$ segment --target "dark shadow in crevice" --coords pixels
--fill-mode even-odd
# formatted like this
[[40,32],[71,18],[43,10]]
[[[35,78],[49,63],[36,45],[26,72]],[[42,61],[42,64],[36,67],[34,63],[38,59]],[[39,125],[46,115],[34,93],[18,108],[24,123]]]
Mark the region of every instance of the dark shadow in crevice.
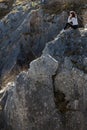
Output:
[[52,76],[52,82],[53,80],[52,84],[53,82],[53,87],[54,99],[55,105],[59,112],[60,111],[62,114],[67,112],[67,106],[69,102],[69,100],[68,102],[65,98],[65,94],[59,90],[56,91],[55,88],[55,78],[57,74],[58,70],[57,70],[55,74],[55,75]]

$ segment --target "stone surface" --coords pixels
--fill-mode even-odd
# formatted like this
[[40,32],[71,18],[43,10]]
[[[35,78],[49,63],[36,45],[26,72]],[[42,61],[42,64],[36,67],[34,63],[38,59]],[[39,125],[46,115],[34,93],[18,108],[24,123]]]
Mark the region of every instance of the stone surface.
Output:
[[87,40],[86,35],[87,37],[87,31],[83,29],[82,30],[78,29],[79,30],[66,30],[65,33],[60,34],[55,38],[56,39],[52,41],[47,44],[43,52],[43,54],[49,54],[55,58],[56,59],[62,61],[60,62],[64,61],[65,56],[66,57],[69,57],[73,64],[78,68],[84,71],[86,71],[86,67],[83,62],[84,58],[86,58],[87,54],[86,50],[87,46]]
[[[16,71],[15,73],[20,71],[21,67],[24,68],[28,68],[29,62],[35,59],[39,56],[41,55],[42,51],[44,48],[46,43],[54,38],[59,32],[63,27],[64,23],[66,22],[67,14],[68,13],[64,12],[59,15],[51,15],[44,14],[43,10],[41,9],[32,10],[30,6],[30,3],[25,3],[27,4],[22,4],[24,5],[14,7],[12,11],[5,17],[0,21],[0,44],[0,71],[1,81],[2,83],[2,79],[7,76],[9,77],[10,73],[14,72],[12,71]],[[63,22],[60,21],[63,20]],[[60,26],[59,24],[60,22]],[[2,57],[4,58],[1,58]]]
[[8,91],[8,94],[6,104],[4,108],[4,112],[6,121],[11,130],[35,130],[33,129],[38,130],[61,130],[62,128],[61,124],[60,115],[57,113],[54,101],[53,89],[52,82],[52,75],[54,75],[56,70],[58,67],[58,62],[50,56],[49,55],[47,56],[43,56],[38,59],[34,61],[30,64],[30,68],[28,72],[29,73],[22,72],[17,78],[14,87]]
[[[73,30],[67,30],[67,31],[63,33],[58,35],[54,40],[48,43],[47,43],[46,47],[43,52],[43,55],[39,58],[31,62],[30,65],[28,72],[23,72],[19,74],[17,78],[12,87],[9,86],[9,88],[4,95],[1,101],[1,104],[3,107],[6,125],[6,126],[12,130],[33,130],[31,129],[42,130],[54,130],[78,130],[76,129],[83,130],[81,129],[86,130],[87,128],[87,122],[86,124],[87,115],[86,117],[87,109],[86,111],[87,105],[87,99],[86,95],[87,91],[86,87],[87,81],[87,76],[86,72],[83,68],[79,68],[75,63],[77,63],[72,61],[73,56],[77,62],[77,60],[78,56],[83,57],[84,62],[80,62],[83,67],[86,63],[86,44],[87,36],[86,38],[87,32],[84,30],[75,31]],[[78,43],[79,45],[79,49],[84,48],[83,50],[78,53],[76,47],[78,47]]]
[[[15,3],[14,4],[11,11],[2,19],[0,21],[0,78],[0,84],[2,84],[2,80],[6,78],[6,76],[12,75],[10,74],[14,72],[12,71],[17,71],[14,73],[20,72],[21,69],[28,68],[28,64],[33,60],[40,56],[41,56],[43,50],[47,42],[52,41],[64,26],[67,21],[67,12],[63,11],[56,13],[50,14],[45,11],[40,4],[40,8],[32,8],[30,2],[24,1],[20,3],[18,0],[19,4]],[[84,12],[84,19],[86,16]],[[86,24],[86,19],[85,22]]]
[[[9,83],[6,87],[7,88],[0,91],[0,130],[87,130],[87,87],[86,89],[87,83],[87,32],[86,28],[79,29],[75,30],[69,29],[62,33],[60,31],[64,26],[66,22],[67,18],[67,13],[63,12],[59,14],[50,14],[45,11],[42,5],[40,9],[33,8],[34,10],[31,9],[30,3],[23,3],[18,5],[14,5],[12,11],[0,21],[0,76],[1,82],[3,77],[7,77],[9,73],[13,76],[15,71],[19,72],[20,68],[26,66],[30,69],[25,72],[21,72],[13,83]],[[44,48],[43,54],[41,53]],[[33,61],[33,59],[37,59]]]
[[87,40],[87,36],[86,38],[87,32],[86,30],[81,30],[73,31],[67,30],[67,31],[57,36],[57,38],[51,42],[49,42],[43,52],[43,54],[49,54],[57,60],[59,61],[59,66],[60,66],[57,72],[56,73],[54,80],[55,94],[55,98],[56,98],[55,102],[59,110],[63,113],[65,113],[63,117],[64,118],[63,123],[65,127],[65,129],[63,130],[78,130],[76,129],[82,130],[86,130],[87,128],[86,118],[87,108],[87,102],[86,98],[87,92],[86,86],[87,82],[86,59],[87,54],[86,50],[87,46],[86,47]]

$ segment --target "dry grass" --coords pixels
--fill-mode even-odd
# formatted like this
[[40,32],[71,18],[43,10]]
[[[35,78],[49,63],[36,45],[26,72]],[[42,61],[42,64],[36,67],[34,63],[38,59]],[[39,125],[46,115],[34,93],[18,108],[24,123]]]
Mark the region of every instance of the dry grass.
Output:
[[2,80],[1,89],[6,87],[6,85],[10,82],[14,82],[18,74],[23,71],[27,71],[28,70],[28,66],[22,66],[24,67],[19,67],[15,68],[11,71],[12,72],[8,74],[4,77],[3,78]]
[[87,4],[87,0],[79,0],[79,2],[74,1],[76,2],[71,1],[73,2],[69,1],[70,2],[66,1],[68,2],[64,1],[65,2],[59,1],[55,1],[52,3],[43,7],[45,11],[46,12],[52,14],[56,14],[63,11],[68,11],[69,13],[70,10],[74,10],[75,11],[79,14],[81,14],[82,9],[84,6],[86,2]]
[[8,7],[9,8],[5,9],[0,8],[0,19],[5,15],[8,13],[9,13],[10,9],[11,8],[14,1],[15,0],[0,0],[0,3],[5,3]]

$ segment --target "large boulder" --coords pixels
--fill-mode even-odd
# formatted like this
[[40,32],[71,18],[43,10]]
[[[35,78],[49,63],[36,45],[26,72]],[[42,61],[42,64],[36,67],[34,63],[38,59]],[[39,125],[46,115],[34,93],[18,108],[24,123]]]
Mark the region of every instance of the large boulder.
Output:
[[56,39],[51,42],[49,42],[43,52],[43,54],[49,54],[57,60],[59,61],[60,67],[56,73],[55,77],[54,78],[55,96],[56,100],[55,101],[56,105],[60,111],[64,114],[64,121],[65,129],[68,130],[68,129],[75,130],[79,129],[80,130],[82,129],[85,130],[87,129],[87,125],[86,121],[87,119],[86,115],[87,111],[87,101],[86,99],[87,91],[86,87],[87,83],[87,69],[86,71],[87,65],[87,50],[87,44],[86,46],[87,40],[87,31],[85,30],[67,30],[66,32],[59,35],[58,35]]
[[[58,62],[50,56],[48,55],[44,56],[43,56],[32,62],[31,62],[29,71],[26,73],[27,72],[22,72],[17,78],[12,89],[9,89],[7,98],[6,103],[4,107],[4,112],[5,120],[7,123],[8,128],[9,128],[12,130],[54,130],[62,130],[62,126],[59,112],[56,111],[56,107],[55,106],[53,89],[52,80],[52,76],[55,75],[55,71],[57,70],[58,66]],[[5,94],[3,98],[6,96]],[[3,102],[3,99],[2,100]]]
[[66,33],[62,33],[58,35],[55,39],[47,44],[46,45],[45,50],[44,48],[43,54],[49,54],[56,59],[62,61],[60,62],[64,61],[65,56],[66,57],[69,57],[73,64],[78,68],[84,71],[86,71],[86,64],[85,64],[87,53],[86,48],[87,50],[87,30],[83,29],[72,30],[69,29],[64,32]]

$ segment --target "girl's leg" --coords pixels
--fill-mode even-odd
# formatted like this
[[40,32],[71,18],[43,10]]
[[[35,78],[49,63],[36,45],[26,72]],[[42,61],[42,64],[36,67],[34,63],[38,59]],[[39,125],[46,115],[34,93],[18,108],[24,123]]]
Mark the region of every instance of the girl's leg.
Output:
[[67,22],[64,28],[64,30],[70,27],[70,24],[68,23]]
[[74,25],[73,28],[74,29],[80,28],[77,26],[79,25]]
[[74,29],[73,25],[69,23],[67,23],[64,28],[64,30],[70,27]]

